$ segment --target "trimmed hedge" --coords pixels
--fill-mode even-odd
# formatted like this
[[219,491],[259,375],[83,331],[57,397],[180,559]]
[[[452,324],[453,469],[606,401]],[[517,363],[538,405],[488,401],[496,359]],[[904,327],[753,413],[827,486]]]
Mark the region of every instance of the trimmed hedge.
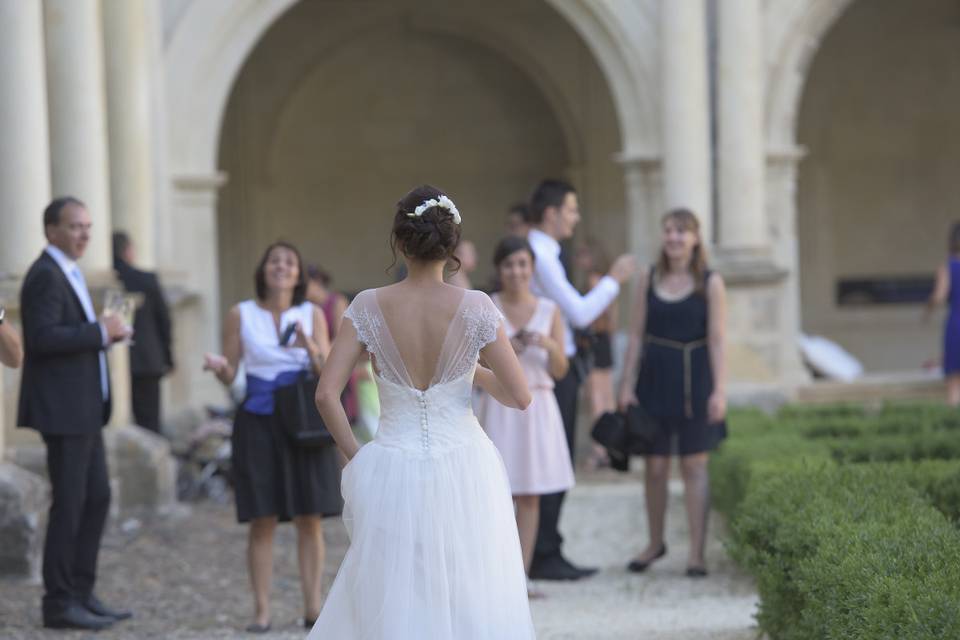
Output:
[[758,623],[775,640],[888,638],[902,640],[960,638],[960,483],[960,422],[957,412],[929,405],[894,405],[871,415],[856,407],[788,407],[774,417],[747,410],[730,415],[731,437],[710,461],[715,505],[729,517],[731,536],[729,547],[734,558],[757,578],[761,601]]

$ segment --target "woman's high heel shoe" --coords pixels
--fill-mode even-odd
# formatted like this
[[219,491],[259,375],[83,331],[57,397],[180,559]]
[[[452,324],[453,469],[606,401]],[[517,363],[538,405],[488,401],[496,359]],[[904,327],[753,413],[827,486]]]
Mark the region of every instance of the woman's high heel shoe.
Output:
[[641,573],[647,570],[653,562],[665,556],[667,552],[667,546],[663,543],[660,549],[656,554],[646,561],[642,561],[637,559],[631,561],[627,567],[628,571],[635,573]]

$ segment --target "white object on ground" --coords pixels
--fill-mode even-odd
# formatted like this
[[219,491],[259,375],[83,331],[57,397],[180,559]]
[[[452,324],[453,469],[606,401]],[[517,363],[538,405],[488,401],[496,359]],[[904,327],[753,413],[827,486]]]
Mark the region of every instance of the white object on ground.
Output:
[[798,340],[804,360],[818,373],[827,378],[847,382],[854,380],[862,376],[864,371],[862,364],[852,355],[836,343],[822,336],[813,336],[802,333]]

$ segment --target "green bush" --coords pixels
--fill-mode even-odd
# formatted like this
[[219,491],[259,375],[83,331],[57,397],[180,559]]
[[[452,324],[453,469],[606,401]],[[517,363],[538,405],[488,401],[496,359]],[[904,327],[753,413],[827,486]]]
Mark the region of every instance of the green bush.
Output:
[[897,639],[960,638],[960,529],[960,413],[938,405],[890,405],[870,414],[856,406],[786,407],[773,417],[754,411],[734,412],[729,418],[731,437],[711,459],[711,479],[716,506],[728,515],[732,537],[729,544],[733,557],[756,576],[762,601],[757,621],[774,640],[884,638]]
[[920,493],[896,474],[878,465],[836,466],[829,463],[772,473],[751,488],[732,523],[733,539],[730,547],[734,557],[756,576],[762,601],[758,618],[761,627],[777,640],[885,638],[904,640],[960,638],[960,534]]

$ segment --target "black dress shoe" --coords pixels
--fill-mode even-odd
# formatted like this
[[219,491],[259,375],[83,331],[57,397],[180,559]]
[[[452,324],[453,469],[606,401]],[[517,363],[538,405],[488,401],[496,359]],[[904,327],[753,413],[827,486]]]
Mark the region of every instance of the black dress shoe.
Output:
[[103,617],[110,618],[116,621],[128,619],[132,617],[132,612],[128,611],[111,609],[95,596],[91,595],[83,602],[83,606],[93,614]]
[[43,624],[44,628],[61,629],[76,629],[96,631],[108,628],[115,622],[113,618],[98,615],[78,604],[71,604],[61,611],[55,614],[44,613]]
[[582,567],[575,565],[561,555],[560,560],[568,567],[579,574],[581,578],[589,577],[597,573],[599,569],[594,567]]
[[648,560],[644,561],[633,559],[627,566],[628,571],[635,573],[641,573],[647,570],[653,562],[665,556],[667,552],[667,548],[665,544],[662,544],[660,550],[652,557]]
[[692,578],[704,578],[708,576],[708,572],[706,568],[702,567],[688,567],[686,570],[686,576]]
[[534,560],[530,570],[530,578],[534,580],[569,581],[579,580],[596,572],[596,569],[581,569],[574,566],[559,554]]
[[309,629],[307,630],[312,629],[316,622],[316,618],[311,619],[307,618],[303,619],[304,628]]

